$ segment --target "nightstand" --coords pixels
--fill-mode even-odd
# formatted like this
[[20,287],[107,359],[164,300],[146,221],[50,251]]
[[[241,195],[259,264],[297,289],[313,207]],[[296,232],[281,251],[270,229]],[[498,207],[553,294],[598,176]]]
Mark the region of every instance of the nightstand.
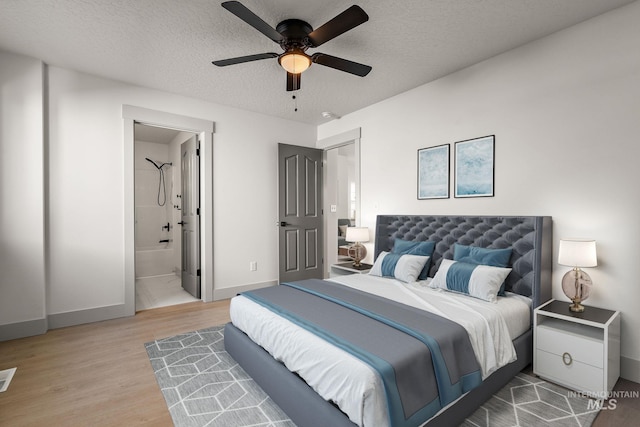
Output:
[[330,277],[334,277],[347,275],[354,274],[367,274],[373,266],[370,264],[361,263],[359,268],[354,267],[352,261],[350,262],[332,264],[330,270]]
[[534,374],[568,388],[601,398],[610,392],[618,379],[620,371],[620,312],[586,306],[583,313],[570,312],[568,302],[552,300],[534,310]]

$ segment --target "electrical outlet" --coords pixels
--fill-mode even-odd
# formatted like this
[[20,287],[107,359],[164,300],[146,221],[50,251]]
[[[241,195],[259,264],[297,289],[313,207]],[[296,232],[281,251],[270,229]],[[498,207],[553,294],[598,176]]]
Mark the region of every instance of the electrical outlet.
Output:
[[250,264],[250,271],[257,271],[257,261],[251,261]]
[[336,213],[337,211],[337,205],[330,205],[330,210],[332,213]]

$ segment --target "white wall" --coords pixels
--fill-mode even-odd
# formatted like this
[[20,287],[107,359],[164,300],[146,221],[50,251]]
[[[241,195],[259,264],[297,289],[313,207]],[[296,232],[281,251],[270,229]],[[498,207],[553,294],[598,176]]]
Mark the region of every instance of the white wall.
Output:
[[[276,212],[277,142],[311,146],[315,143],[315,128],[311,126],[217,105],[207,102],[129,85],[55,67],[50,67],[51,163],[50,169],[51,191],[51,270],[49,314],[61,313],[123,302],[123,162],[122,105],[126,104],[215,121],[214,156],[214,287],[216,291],[251,284],[275,281],[278,277],[277,256],[273,248],[277,246]],[[249,272],[249,261],[258,261],[258,271]]]
[[[121,306],[125,299],[124,199],[125,193],[123,104],[214,121],[216,125],[213,147],[214,229],[214,295],[220,298],[234,296],[236,289],[273,283],[278,278],[276,212],[277,184],[277,142],[310,146],[315,144],[316,127],[113,81],[57,67],[48,67],[48,104],[43,101],[43,70],[41,61],[0,52],[1,113],[0,154],[2,179],[0,186],[2,244],[0,302],[0,340],[21,336],[31,320],[39,319],[39,333],[46,331],[46,317],[57,316],[54,324],[90,321],[93,309]],[[249,271],[249,261],[258,261],[258,271]],[[47,223],[47,245],[43,230]],[[48,126],[43,126],[43,115],[47,118]],[[45,151],[42,140],[49,141]],[[45,280],[45,258],[48,266]],[[45,165],[44,152],[49,154]]]
[[[374,228],[376,214],[463,214],[552,215],[554,222],[554,252],[561,237],[593,237],[597,242],[599,267],[588,270],[595,285],[587,304],[622,311],[622,336],[623,376],[640,382],[640,323],[637,248],[640,231],[640,206],[636,186],[640,179],[638,139],[640,134],[640,56],[637,49],[640,36],[640,1],[629,5],[410,91],[320,126],[317,133],[319,140],[356,127],[362,127],[361,152],[362,225]],[[444,144],[457,141],[496,134],[495,197],[488,198],[418,201],[416,195],[417,149]],[[565,299],[559,282],[568,268],[554,265],[553,298]]]
[[44,165],[43,86],[43,63],[37,60],[0,51],[0,340],[41,333],[46,330],[45,298],[45,198]]

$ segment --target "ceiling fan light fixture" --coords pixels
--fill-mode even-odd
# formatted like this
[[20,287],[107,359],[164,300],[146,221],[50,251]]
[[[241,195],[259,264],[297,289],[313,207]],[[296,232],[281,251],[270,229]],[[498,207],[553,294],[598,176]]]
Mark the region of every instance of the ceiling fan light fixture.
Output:
[[280,56],[278,60],[281,66],[288,72],[292,74],[299,74],[303,72],[310,67],[311,63],[311,58],[302,51],[303,50],[295,49],[287,52]]

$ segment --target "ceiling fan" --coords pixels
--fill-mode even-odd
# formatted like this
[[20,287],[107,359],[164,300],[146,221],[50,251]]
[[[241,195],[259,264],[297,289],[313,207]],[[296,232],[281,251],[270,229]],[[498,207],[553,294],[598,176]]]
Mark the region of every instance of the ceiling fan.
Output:
[[294,91],[301,88],[301,73],[315,63],[363,77],[369,73],[372,67],[341,58],[321,53],[315,53],[310,56],[306,54],[307,49],[317,47],[367,21],[369,17],[362,8],[356,5],[350,7],[315,30],[307,22],[297,19],[288,19],[281,22],[274,29],[268,24],[238,1],[226,1],[220,5],[281,46],[284,52],[280,54],[274,53],[266,53],[244,56],[211,62],[219,67],[278,57],[278,62],[287,72],[287,91]]

